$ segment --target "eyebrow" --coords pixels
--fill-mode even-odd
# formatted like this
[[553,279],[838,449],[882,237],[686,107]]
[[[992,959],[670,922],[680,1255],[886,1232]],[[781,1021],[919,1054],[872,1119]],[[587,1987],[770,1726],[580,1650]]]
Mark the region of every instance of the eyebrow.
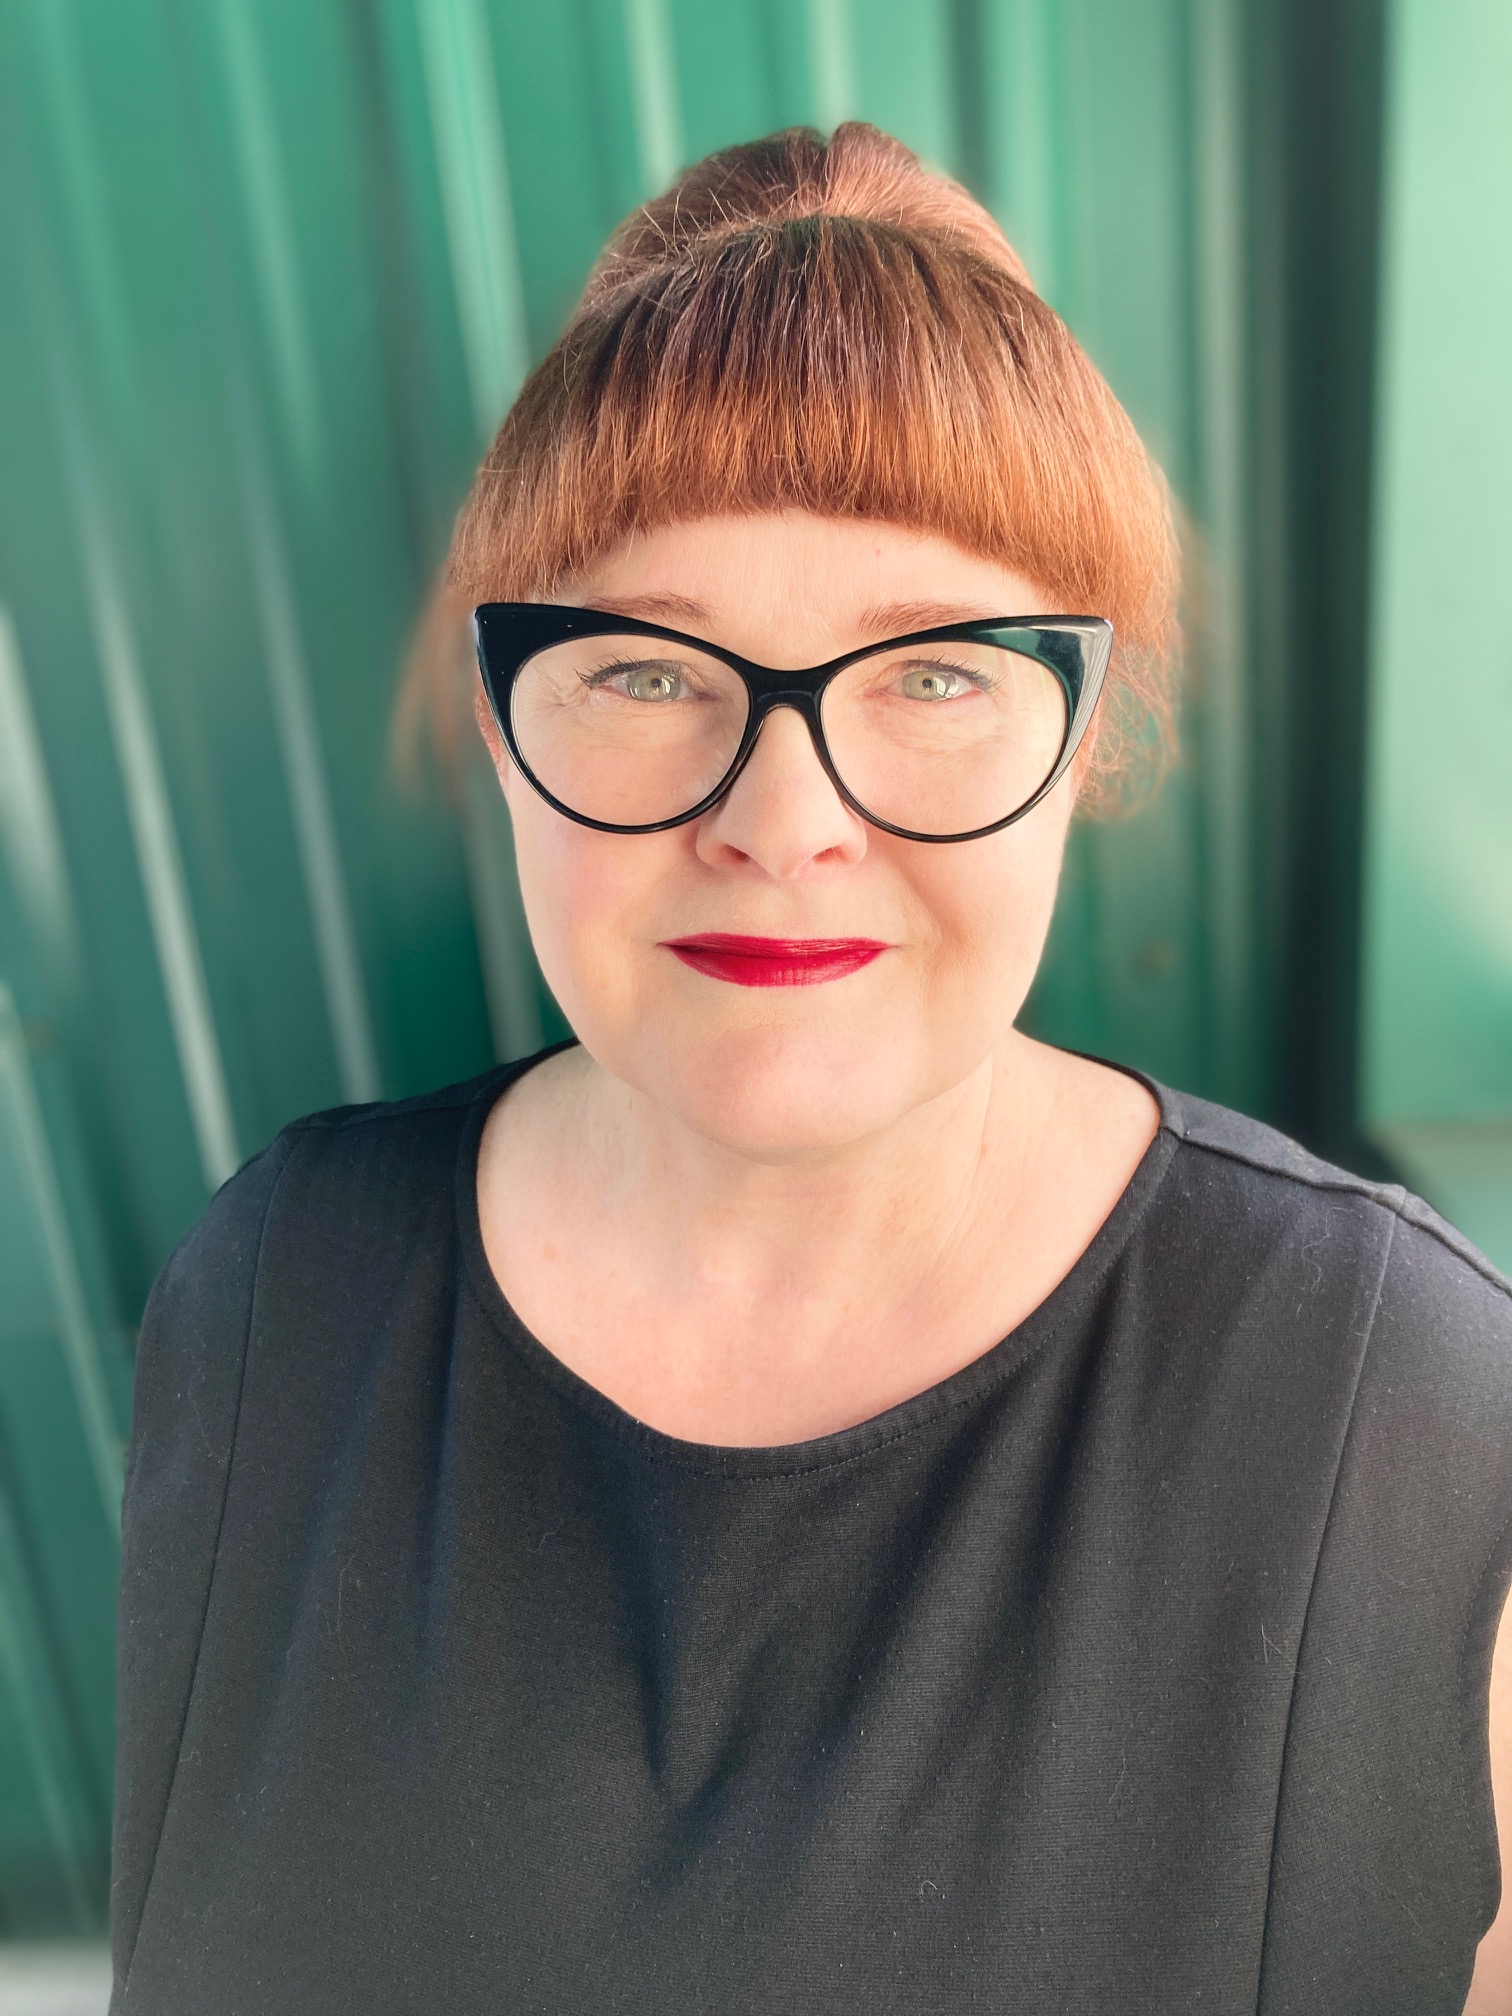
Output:
[[[931,599],[917,599],[870,605],[859,613],[854,626],[857,636],[866,641],[901,636],[947,624],[977,620],[1001,615],[1006,612],[982,602],[954,602]],[[668,590],[588,597],[580,606],[634,619],[699,630],[713,621],[709,608],[690,598]]]
[[897,637],[954,623],[987,619],[1007,613],[995,605],[990,606],[983,602],[951,602],[936,600],[906,600],[868,606],[857,615],[855,626],[858,635],[868,640]]
[[652,591],[639,594],[618,594],[587,598],[580,606],[637,620],[663,623],[669,627],[707,624],[712,620],[709,610],[697,601],[669,591]]

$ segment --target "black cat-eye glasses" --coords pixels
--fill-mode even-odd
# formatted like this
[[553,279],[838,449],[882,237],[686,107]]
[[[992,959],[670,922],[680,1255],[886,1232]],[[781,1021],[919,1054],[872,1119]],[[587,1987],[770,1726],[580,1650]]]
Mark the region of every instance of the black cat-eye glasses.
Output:
[[1114,634],[1105,619],[1076,616],[1022,616],[948,624],[864,647],[816,667],[793,671],[763,666],[696,637],[608,612],[537,603],[490,602],[473,612],[477,653],[485,690],[510,756],[534,788],[562,814],[589,827],[624,833],[661,831],[701,816],[724,796],[751,755],[765,717],[776,707],[792,706],[807,724],[820,760],[843,801],[871,824],[900,837],[935,843],[980,838],[1024,816],[1062,777],[1086,731],[1106,675]]

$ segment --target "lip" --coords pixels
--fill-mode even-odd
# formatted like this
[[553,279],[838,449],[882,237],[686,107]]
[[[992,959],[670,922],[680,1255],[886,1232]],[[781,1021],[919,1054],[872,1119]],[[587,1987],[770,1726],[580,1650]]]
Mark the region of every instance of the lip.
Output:
[[663,942],[666,948],[694,970],[738,986],[759,987],[810,985],[841,978],[869,964],[890,947],[885,941],[853,938],[833,939],[779,939],[710,932]]

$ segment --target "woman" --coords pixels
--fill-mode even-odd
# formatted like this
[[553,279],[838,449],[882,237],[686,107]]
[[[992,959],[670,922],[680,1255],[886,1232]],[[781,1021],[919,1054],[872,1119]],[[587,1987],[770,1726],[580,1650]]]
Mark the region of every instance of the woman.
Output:
[[[1174,568],[1163,489],[1115,401],[976,204],[876,131],[855,124],[717,155],[623,227],[493,445],[457,526],[449,578],[477,618],[479,719],[509,803],[533,944],[578,1042],[425,1098],[316,1116],[291,1127],[225,1187],[163,1272],[144,1323],[125,1515],[114,1917],[117,2016],[312,2011],[1460,2011],[1500,1880],[1487,1751],[1492,1640],[1512,1569],[1512,1304],[1504,1282],[1420,1201],[1330,1167],[1242,1116],[1015,1031],[1047,930],[1071,806],[1112,800],[1164,697]],[[1492,1938],[1473,1994],[1508,2006]]]

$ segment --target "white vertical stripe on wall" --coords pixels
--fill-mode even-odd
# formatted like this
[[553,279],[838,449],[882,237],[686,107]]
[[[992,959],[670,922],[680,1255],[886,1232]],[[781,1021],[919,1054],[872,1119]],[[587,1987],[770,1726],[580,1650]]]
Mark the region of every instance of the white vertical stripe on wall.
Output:
[[66,1212],[46,1130],[28,1066],[24,1035],[9,988],[0,980],[0,1082],[15,1147],[38,1230],[68,1375],[102,1505],[112,1530],[119,1534],[123,1457]]
[[50,976],[73,983],[79,962],[78,930],[59,826],[21,660],[19,645],[9,611],[0,605],[0,851],[32,939],[50,968]]
[[[202,1173],[208,1187],[217,1188],[240,1162],[225,1074],[154,731],[127,611],[83,439],[77,398],[63,377],[58,332],[70,324],[41,263],[33,277],[44,289],[54,345],[54,406],[83,557],[87,602],[110,726]],[[89,335],[103,365],[113,420],[139,468],[144,453],[143,410],[118,251],[104,223],[111,210],[83,89],[74,8],[39,5],[30,17],[40,29],[45,78],[54,116],[65,211],[87,303]]]
[[244,397],[234,400],[251,545],[253,584],[278,740],[343,1097],[354,1104],[381,1097],[380,1073],[363,975],[294,598],[266,470]]
[[640,170],[645,194],[649,197],[663,192],[686,163],[674,48],[666,0],[623,0],[630,78]]
[[118,571],[66,393],[60,392],[58,408],[83,556],[87,602],[116,757],[204,1179],[212,1192],[234,1172],[240,1158],[227,1084],[158,745]]
[[[480,444],[492,437],[519,387],[528,363],[528,343],[506,153],[486,20],[479,0],[415,0],[426,92],[438,168],[443,215],[473,415]],[[474,783],[461,794],[460,824],[493,1038],[501,1059],[540,1047],[540,1009],[526,990],[530,967],[518,949],[526,943],[522,912],[499,831],[503,807],[489,804]]]
[[849,0],[807,0],[808,39],[816,122],[826,134],[843,121],[858,115],[859,103],[853,49],[853,30]]
[[215,12],[224,81],[231,118],[231,136],[247,219],[249,241],[283,424],[301,473],[308,482],[316,475],[325,457],[314,343],[297,265],[297,241],[287,180],[279,157],[274,104],[258,34],[244,0],[218,0]]
[[437,158],[443,213],[474,420],[480,443],[492,438],[522,379],[529,354],[506,155],[486,20],[479,0],[416,0],[416,15],[429,111]]

